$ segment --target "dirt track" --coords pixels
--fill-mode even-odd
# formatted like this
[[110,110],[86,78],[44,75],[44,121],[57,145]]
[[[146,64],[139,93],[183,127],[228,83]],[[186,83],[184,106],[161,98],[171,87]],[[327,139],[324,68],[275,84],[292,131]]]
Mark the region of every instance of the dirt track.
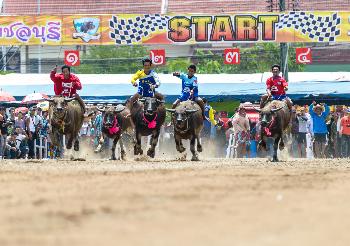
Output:
[[325,160],[321,161],[295,160],[275,164],[260,160],[212,160],[198,162],[159,161],[149,162],[92,161],[80,162],[58,161],[27,162],[23,161],[0,161],[0,245],[75,245],[231,245],[348,245],[350,240],[350,164],[348,160]]

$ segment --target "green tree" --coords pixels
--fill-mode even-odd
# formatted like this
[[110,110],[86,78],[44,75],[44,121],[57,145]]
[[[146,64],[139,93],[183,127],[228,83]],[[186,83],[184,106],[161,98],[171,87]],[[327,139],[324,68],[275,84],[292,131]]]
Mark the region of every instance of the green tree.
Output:
[[147,48],[143,46],[96,46],[89,48],[89,52],[81,58],[82,62],[80,66],[76,68],[76,71],[80,73],[120,73],[133,73],[142,67],[140,60],[141,58],[146,56],[149,54]]

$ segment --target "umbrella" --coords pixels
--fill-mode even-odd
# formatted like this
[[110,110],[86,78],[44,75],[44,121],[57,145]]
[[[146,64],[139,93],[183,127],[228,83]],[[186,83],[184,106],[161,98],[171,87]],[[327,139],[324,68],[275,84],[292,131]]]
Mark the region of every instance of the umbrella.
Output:
[[30,94],[26,96],[25,96],[21,102],[21,103],[26,104],[37,103],[49,98],[48,96],[42,93],[35,93],[35,92]]
[[13,96],[8,93],[1,90],[0,93],[0,102],[3,102],[16,101],[16,100]]
[[41,102],[37,104],[37,107],[42,109],[42,111],[47,111],[49,108],[49,101],[44,101],[42,102]]
[[15,114],[18,114],[20,112],[24,114],[28,112],[28,108],[26,107],[19,107],[15,109]]

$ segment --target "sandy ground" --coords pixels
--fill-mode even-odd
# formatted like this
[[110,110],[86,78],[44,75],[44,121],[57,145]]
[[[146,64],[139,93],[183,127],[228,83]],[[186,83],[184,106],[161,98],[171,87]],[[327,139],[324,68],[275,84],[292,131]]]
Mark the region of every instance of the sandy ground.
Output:
[[291,160],[276,164],[268,162],[264,159],[244,160],[235,160],[209,159],[201,162],[185,162],[164,160],[146,161],[130,161],[126,162],[101,160],[77,161],[0,161],[0,245],[31,245],[35,246],[46,245],[223,245],[350,245],[350,164],[348,160]]

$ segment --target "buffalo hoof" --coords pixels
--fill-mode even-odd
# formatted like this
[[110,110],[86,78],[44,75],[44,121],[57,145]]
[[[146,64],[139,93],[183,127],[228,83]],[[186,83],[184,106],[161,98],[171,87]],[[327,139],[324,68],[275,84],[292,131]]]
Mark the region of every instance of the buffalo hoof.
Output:
[[79,151],[79,143],[77,140],[74,144],[74,149],[75,151]]
[[259,151],[263,150],[267,151],[266,144],[264,141],[260,141],[258,144],[258,149]]
[[273,156],[272,162],[279,162],[278,158],[276,157],[278,156]]
[[182,153],[187,149],[182,146],[180,146],[177,150],[181,153]]
[[279,149],[282,150],[283,150],[285,146],[284,143],[285,142],[280,142],[279,145]]
[[110,156],[112,157],[108,160],[116,160],[118,159],[114,156]]
[[68,142],[66,146],[67,149],[71,149],[72,147],[72,143]]
[[198,152],[202,152],[203,148],[202,150],[202,145],[197,145],[197,150]]
[[125,151],[121,151],[121,160],[125,160],[126,154],[126,152]]
[[150,149],[147,151],[147,155],[152,158],[156,157],[155,156],[155,151]]
[[140,155],[138,154],[142,155],[143,153],[143,151],[140,147],[134,146],[134,155]]
[[191,159],[191,161],[199,161],[198,155],[193,155]]

